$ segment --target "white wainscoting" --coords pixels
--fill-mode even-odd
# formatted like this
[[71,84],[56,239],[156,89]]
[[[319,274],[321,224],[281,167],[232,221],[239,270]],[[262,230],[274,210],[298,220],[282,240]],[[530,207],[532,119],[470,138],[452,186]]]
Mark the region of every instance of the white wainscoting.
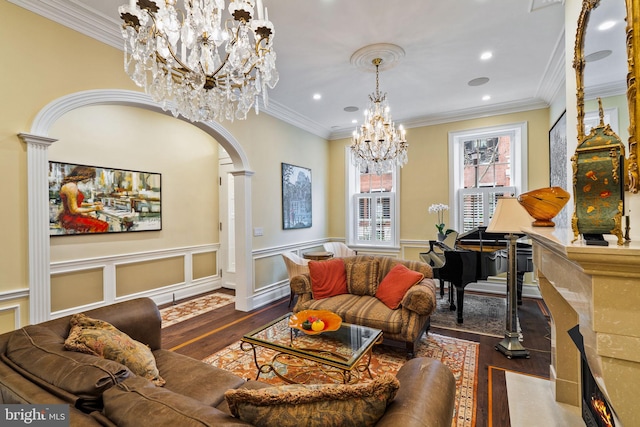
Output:
[[254,267],[253,269],[254,273],[261,270],[256,268],[256,263],[265,262],[272,262],[275,268],[282,268],[282,277],[269,280],[259,277],[254,277],[252,292],[249,298],[249,305],[254,309],[268,304],[279,299],[290,295],[290,289],[288,277],[281,254],[284,252],[292,252],[301,257],[305,252],[322,248],[322,244],[331,240],[328,239],[319,239],[299,243],[274,247],[266,248],[254,251],[252,255]]
[[[211,291],[220,288],[220,278],[218,274],[197,279],[192,279],[192,256],[199,253],[216,252],[216,258],[219,250],[219,244],[211,244],[144,252],[66,261],[51,263],[50,268],[51,275],[76,272],[86,270],[102,269],[103,275],[103,290],[104,300],[50,313],[50,318],[57,318],[126,300],[142,297],[148,297],[154,300],[157,304],[161,304]],[[159,260],[160,259],[180,257],[184,258],[184,280],[181,282],[120,297],[116,297],[116,268],[121,265]]]

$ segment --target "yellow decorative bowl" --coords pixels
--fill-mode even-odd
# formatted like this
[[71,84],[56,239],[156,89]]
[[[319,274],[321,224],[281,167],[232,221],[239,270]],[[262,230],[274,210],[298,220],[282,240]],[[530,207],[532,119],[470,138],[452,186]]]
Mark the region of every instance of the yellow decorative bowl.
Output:
[[[325,310],[303,310],[299,312],[292,314],[289,320],[289,326],[292,328],[298,329],[309,335],[314,335],[330,331],[335,331],[340,328],[342,321],[341,317],[331,311]],[[310,318],[315,318],[324,321],[324,329],[320,331],[316,331],[304,329],[302,325],[304,321],[308,320]]]
[[536,221],[532,223],[533,226],[548,227],[552,227],[556,225],[551,219],[555,217],[562,209],[570,199],[570,194],[560,187],[546,187],[524,193],[518,196],[518,201]]

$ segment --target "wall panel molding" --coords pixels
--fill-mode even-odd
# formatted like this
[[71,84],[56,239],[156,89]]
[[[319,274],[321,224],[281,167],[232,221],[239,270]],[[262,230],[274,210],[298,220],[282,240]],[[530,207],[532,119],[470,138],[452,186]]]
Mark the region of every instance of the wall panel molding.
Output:
[[[56,262],[50,265],[51,275],[71,273],[86,270],[101,269],[103,273],[103,289],[104,299],[93,303],[50,313],[50,318],[57,318],[121,301],[141,297],[148,297],[152,299],[158,304],[162,304],[211,291],[220,287],[220,276],[216,275],[196,279],[192,279],[192,273],[189,269],[192,264],[192,255],[200,253],[213,252],[217,253],[219,249],[219,244],[210,244],[187,247],[183,247],[102,257],[98,257]],[[184,279],[180,282],[149,290],[121,296],[116,296],[116,267],[123,265],[134,264],[173,258],[177,257],[183,258],[185,265]]]
[[19,303],[14,305],[6,306],[0,308],[0,313],[3,312],[13,312],[14,322],[14,329],[18,329],[22,327],[20,319],[21,319],[20,312],[20,307]]

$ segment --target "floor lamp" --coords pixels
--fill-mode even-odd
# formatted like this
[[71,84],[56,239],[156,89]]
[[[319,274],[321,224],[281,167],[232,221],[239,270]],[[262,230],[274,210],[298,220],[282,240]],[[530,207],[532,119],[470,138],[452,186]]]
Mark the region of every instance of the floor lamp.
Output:
[[530,357],[529,352],[520,342],[517,327],[517,264],[516,253],[517,241],[523,234],[522,229],[530,226],[535,219],[531,217],[515,198],[508,197],[498,199],[494,214],[486,230],[487,233],[504,233],[508,241],[507,303],[505,333],[505,338],[494,347],[508,358],[517,357]]

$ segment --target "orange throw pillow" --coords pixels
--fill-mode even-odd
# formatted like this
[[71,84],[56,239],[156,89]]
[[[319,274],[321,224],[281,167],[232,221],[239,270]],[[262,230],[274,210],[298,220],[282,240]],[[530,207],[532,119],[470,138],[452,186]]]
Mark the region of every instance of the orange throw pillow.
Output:
[[340,258],[323,261],[310,261],[308,265],[311,283],[313,299],[322,299],[337,295],[348,293],[347,289],[346,270],[344,261]]
[[423,280],[424,276],[423,274],[412,270],[401,264],[394,266],[380,283],[375,296],[391,309],[398,308],[402,299],[409,288]]

